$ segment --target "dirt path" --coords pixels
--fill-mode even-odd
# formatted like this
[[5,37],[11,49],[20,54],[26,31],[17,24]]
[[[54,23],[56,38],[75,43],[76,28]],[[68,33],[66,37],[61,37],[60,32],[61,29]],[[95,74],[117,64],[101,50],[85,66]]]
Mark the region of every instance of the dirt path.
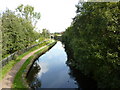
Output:
[[3,88],[11,88],[12,84],[14,80],[14,78],[16,74],[19,70],[25,61],[32,55],[36,52],[40,50],[41,49],[45,48],[45,47],[48,45],[44,46],[34,51],[23,57],[23,58],[20,60],[21,61],[16,64],[14,66],[7,74],[2,80],[1,82],[0,80],[0,90]]

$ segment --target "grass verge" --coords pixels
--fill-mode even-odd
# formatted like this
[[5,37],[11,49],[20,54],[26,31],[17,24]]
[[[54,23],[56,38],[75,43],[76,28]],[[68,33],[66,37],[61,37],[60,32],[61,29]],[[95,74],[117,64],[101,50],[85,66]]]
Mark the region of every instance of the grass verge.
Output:
[[17,59],[9,61],[10,62],[6,65],[1,69],[0,68],[0,73],[2,73],[1,77],[0,75],[0,80],[2,80],[5,76],[12,68],[15,64],[19,62],[22,58],[31,52],[45,45],[46,45],[52,41],[48,41],[46,42],[45,42],[41,44],[39,44],[39,45],[32,48],[28,51],[24,53],[23,54],[18,56]]
[[[40,42],[46,40],[45,38],[41,37],[38,39],[39,42],[33,41],[35,42],[32,42],[30,46],[34,45]],[[1,60],[5,58],[9,56],[11,54],[5,54],[7,55],[3,55],[2,58],[2,59],[0,59]]]
[[13,85],[12,88],[17,88],[15,89],[20,88],[29,88],[29,87],[26,82],[26,78],[25,78],[30,69],[30,68],[33,64],[36,59],[41,55],[47,51],[53,46],[54,46],[56,42],[52,42],[52,44],[51,44],[48,46],[47,46],[44,48],[38,51],[33,55],[28,58],[25,62],[17,73],[14,79]]

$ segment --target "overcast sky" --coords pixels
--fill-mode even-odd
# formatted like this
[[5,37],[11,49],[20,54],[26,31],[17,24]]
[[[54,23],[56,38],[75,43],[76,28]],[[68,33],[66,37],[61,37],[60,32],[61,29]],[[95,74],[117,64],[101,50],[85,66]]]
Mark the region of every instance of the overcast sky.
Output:
[[0,12],[4,11],[5,10],[7,9],[5,8],[9,8],[11,10],[15,10],[16,7],[21,4],[26,5],[30,5],[34,7],[36,11],[41,13],[41,18],[38,23],[37,26],[39,30],[43,30],[41,29],[45,28],[49,30],[51,31],[49,32],[60,32],[65,30],[65,28],[69,27],[72,21],[72,17],[73,19],[76,14],[75,11],[76,11],[76,7],[75,6],[78,2],[80,0],[0,0]]

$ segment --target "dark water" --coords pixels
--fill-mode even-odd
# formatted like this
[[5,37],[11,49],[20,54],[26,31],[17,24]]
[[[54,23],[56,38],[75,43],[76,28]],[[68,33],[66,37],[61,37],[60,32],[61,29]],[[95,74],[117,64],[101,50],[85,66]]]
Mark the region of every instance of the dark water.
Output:
[[[64,48],[63,47],[62,43],[61,42],[57,42],[57,44],[47,52],[43,55],[38,58],[38,60],[36,60],[31,69],[27,77],[27,80],[31,88],[81,88],[80,84],[81,84],[79,76],[80,76],[79,73],[74,74],[76,73],[68,67],[66,63],[67,59],[67,55]],[[90,83],[89,85],[87,85],[84,87],[91,87]],[[83,84],[86,80],[83,80],[81,79],[83,82]],[[89,80],[86,81],[90,82],[89,81]],[[85,85],[81,85],[83,86]]]

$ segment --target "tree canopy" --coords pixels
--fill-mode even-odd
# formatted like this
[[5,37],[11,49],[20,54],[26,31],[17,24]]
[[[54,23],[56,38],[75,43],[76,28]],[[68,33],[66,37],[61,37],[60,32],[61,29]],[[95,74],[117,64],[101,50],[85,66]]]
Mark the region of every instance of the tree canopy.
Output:
[[102,3],[94,2],[88,2],[84,3],[79,3],[77,6],[76,4],[77,10],[76,12],[77,14],[73,20],[73,21],[70,27],[68,27],[63,35],[63,42],[65,43],[68,55],[70,58],[72,54],[72,57],[74,59],[70,59],[69,62],[71,62],[74,67],[79,70],[86,75],[90,77],[91,77],[97,81],[99,89],[100,88],[120,88],[120,22],[120,2],[100,2]]
[[40,18],[40,13],[34,12],[34,7],[28,5],[26,6],[21,5],[15,10],[17,11],[12,11],[8,9],[2,13],[1,12],[1,17],[2,25],[1,23],[2,37],[2,55],[3,57],[8,54],[10,54],[18,50],[22,49],[31,45],[34,41],[40,37],[40,34],[34,30],[35,28],[35,26],[33,24],[34,20],[36,20],[35,22],[39,20]]

